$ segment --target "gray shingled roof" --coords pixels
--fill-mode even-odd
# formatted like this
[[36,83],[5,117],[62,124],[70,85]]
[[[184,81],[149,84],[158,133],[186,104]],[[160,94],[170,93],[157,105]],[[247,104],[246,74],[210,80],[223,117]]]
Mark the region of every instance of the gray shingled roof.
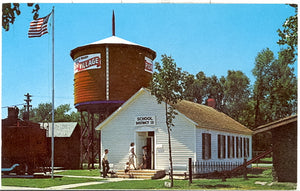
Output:
[[[76,127],[78,123],[76,122],[57,122],[55,123],[54,124],[54,137],[70,137],[72,136],[73,132]],[[47,130],[47,137],[51,137],[52,133],[52,123],[50,122],[48,123],[40,123],[41,127]]]

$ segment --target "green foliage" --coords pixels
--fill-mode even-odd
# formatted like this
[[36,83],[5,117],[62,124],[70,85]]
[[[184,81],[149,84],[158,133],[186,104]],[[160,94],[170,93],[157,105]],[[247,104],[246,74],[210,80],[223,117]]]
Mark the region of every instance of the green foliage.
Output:
[[272,51],[268,49],[265,49],[259,53],[258,54],[255,60],[255,67],[252,72],[256,79],[254,86],[253,93],[253,99],[256,103],[255,108],[255,126],[257,126],[271,122],[291,115],[297,112],[297,80],[293,71],[289,64],[290,59],[285,56],[285,51],[279,52],[279,56],[276,60]]
[[256,127],[260,125],[265,123],[265,118],[267,116],[262,113],[266,111],[266,108],[264,108],[266,101],[265,99],[269,93],[270,85],[269,87],[270,78],[271,66],[274,61],[274,56],[273,52],[269,49],[267,48],[258,53],[257,57],[255,59],[255,66],[252,72],[256,79],[254,86],[253,93],[253,98],[256,103],[255,108],[255,122],[254,126]]
[[295,8],[295,15],[288,17],[282,26],[283,28],[283,30],[278,29],[277,31],[280,38],[278,42],[276,42],[280,45],[283,45],[287,47],[283,50],[289,59],[288,60],[289,63],[293,63],[296,61],[296,57],[298,48],[297,49],[298,43],[298,5],[296,4],[290,5]]
[[157,61],[155,64],[155,69],[158,71],[153,73],[153,78],[150,85],[151,94],[156,96],[158,104],[159,103],[165,102],[166,119],[166,123],[168,134],[169,156],[170,165],[170,169],[171,187],[173,187],[173,170],[172,159],[171,138],[170,133],[172,125],[174,127],[173,120],[176,114],[175,110],[172,105],[178,103],[176,102],[182,99],[183,89],[184,85],[182,71],[181,73],[181,68],[177,68],[176,64],[170,56],[162,55],[162,67]]
[[33,108],[32,110],[32,114],[29,115],[34,117],[33,118],[29,120],[32,120],[34,122],[51,122],[52,118],[52,104],[50,103],[40,103],[37,108]]
[[291,115],[297,113],[297,79],[292,69],[289,65],[289,59],[288,61],[284,55],[283,57],[284,52],[279,52],[279,58],[272,63],[270,71],[269,94],[267,98],[269,110],[269,116],[270,116],[269,120],[272,121],[280,119]]
[[[177,102],[178,101],[182,99],[183,89],[184,83],[183,85],[181,68],[177,68],[176,64],[172,58],[170,56],[162,55],[162,67],[157,61],[155,64],[155,69],[158,71],[153,73],[153,79],[151,82],[150,87],[152,95],[156,96],[158,103],[160,103],[164,102],[167,104],[176,104]],[[169,128],[172,126],[174,126],[172,122],[176,114],[175,110],[174,109],[171,105],[169,105],[166,112],[167,117],[166,118],[167,127]]]
[[[2,26],[5,31],[9,31],[11,23],[12,24],[14,24],[17,15],[18,17],[21,13],[20,8],[20,4],[18,3],[3,3],[2,6]],[[29,7],[33,7],[31,6],[35,5],[32,11],[34,20],[38,18],[39,14],[38,15],[39,8],[40,10],[39,4],[29,3],[27,3],[28,8]]]
[[[38,123],[43,122],[51,122],[52,120],[52,104],[50,103],[40,103],[37,108],[32,108],[29,113],[30,113],[30,117],[29,119],[30,121]],[[73,112],[75,111],[70,112],[71,108],[69,104],[61,104],[63,105],[59,105],[55,110],[54,108],[54,121],[57,122],[80,122],[80,113],[78,112]],[[22,118],[26,112],[24,108],[20,110],[19,118]]]
[[219,78],[214,75],[210,77],[205,76],[204,72],[200,72],[195,76],[192,75],[186,72],[183,73],[184,90],[183,95],[184,99],[196,102],[200,104],[206,104],[206,100],[209,98],[214,98],[216,101],[216,109],[220,111],[225,113],[243,124],[250,124],[249,120],[251,120],[247,111],[251,109],[251,104],[249,104],[250,88],[250,80],[243,72],[239,71],[233,71],[229,70],[226,77],[222,76]]

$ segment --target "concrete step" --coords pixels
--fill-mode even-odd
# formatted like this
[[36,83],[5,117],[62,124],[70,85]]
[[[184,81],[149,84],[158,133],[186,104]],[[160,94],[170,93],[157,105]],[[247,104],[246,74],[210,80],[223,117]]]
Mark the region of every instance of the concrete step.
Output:
[[164,177],[165,175],[165,171],[163,170],[131,170],[127,173],[124,172],[124,170],[120,170],[116,172],[116,176],[119,178],[132,178],[149,179],[159,179]]

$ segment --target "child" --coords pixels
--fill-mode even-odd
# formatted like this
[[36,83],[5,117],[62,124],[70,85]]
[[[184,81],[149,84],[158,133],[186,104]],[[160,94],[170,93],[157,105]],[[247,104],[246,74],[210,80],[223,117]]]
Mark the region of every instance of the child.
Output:
[[129,162],[126,162],[125,168],[124,172],[125,170],[125,174],[127,174],[130,170]]
[[125,169],[124,170],[125,174],[128,174],[130,179],[131,178],[134,176],[130,173],[130,166],[129,162],[126,162]]

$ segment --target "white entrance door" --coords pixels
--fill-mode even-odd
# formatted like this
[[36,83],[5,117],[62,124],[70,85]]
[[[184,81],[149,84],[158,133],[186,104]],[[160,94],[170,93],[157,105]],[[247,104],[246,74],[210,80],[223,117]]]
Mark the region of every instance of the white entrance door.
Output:
[[137,162],[137,166],[140,166],[143,162],[143,146],[147,146],[148,154],[148,158],[147,169],[155,169],[155,160],[154,151],[155,147],[154,136],[154,131],[146,131],[141,132],[136,132],[136,148]]

